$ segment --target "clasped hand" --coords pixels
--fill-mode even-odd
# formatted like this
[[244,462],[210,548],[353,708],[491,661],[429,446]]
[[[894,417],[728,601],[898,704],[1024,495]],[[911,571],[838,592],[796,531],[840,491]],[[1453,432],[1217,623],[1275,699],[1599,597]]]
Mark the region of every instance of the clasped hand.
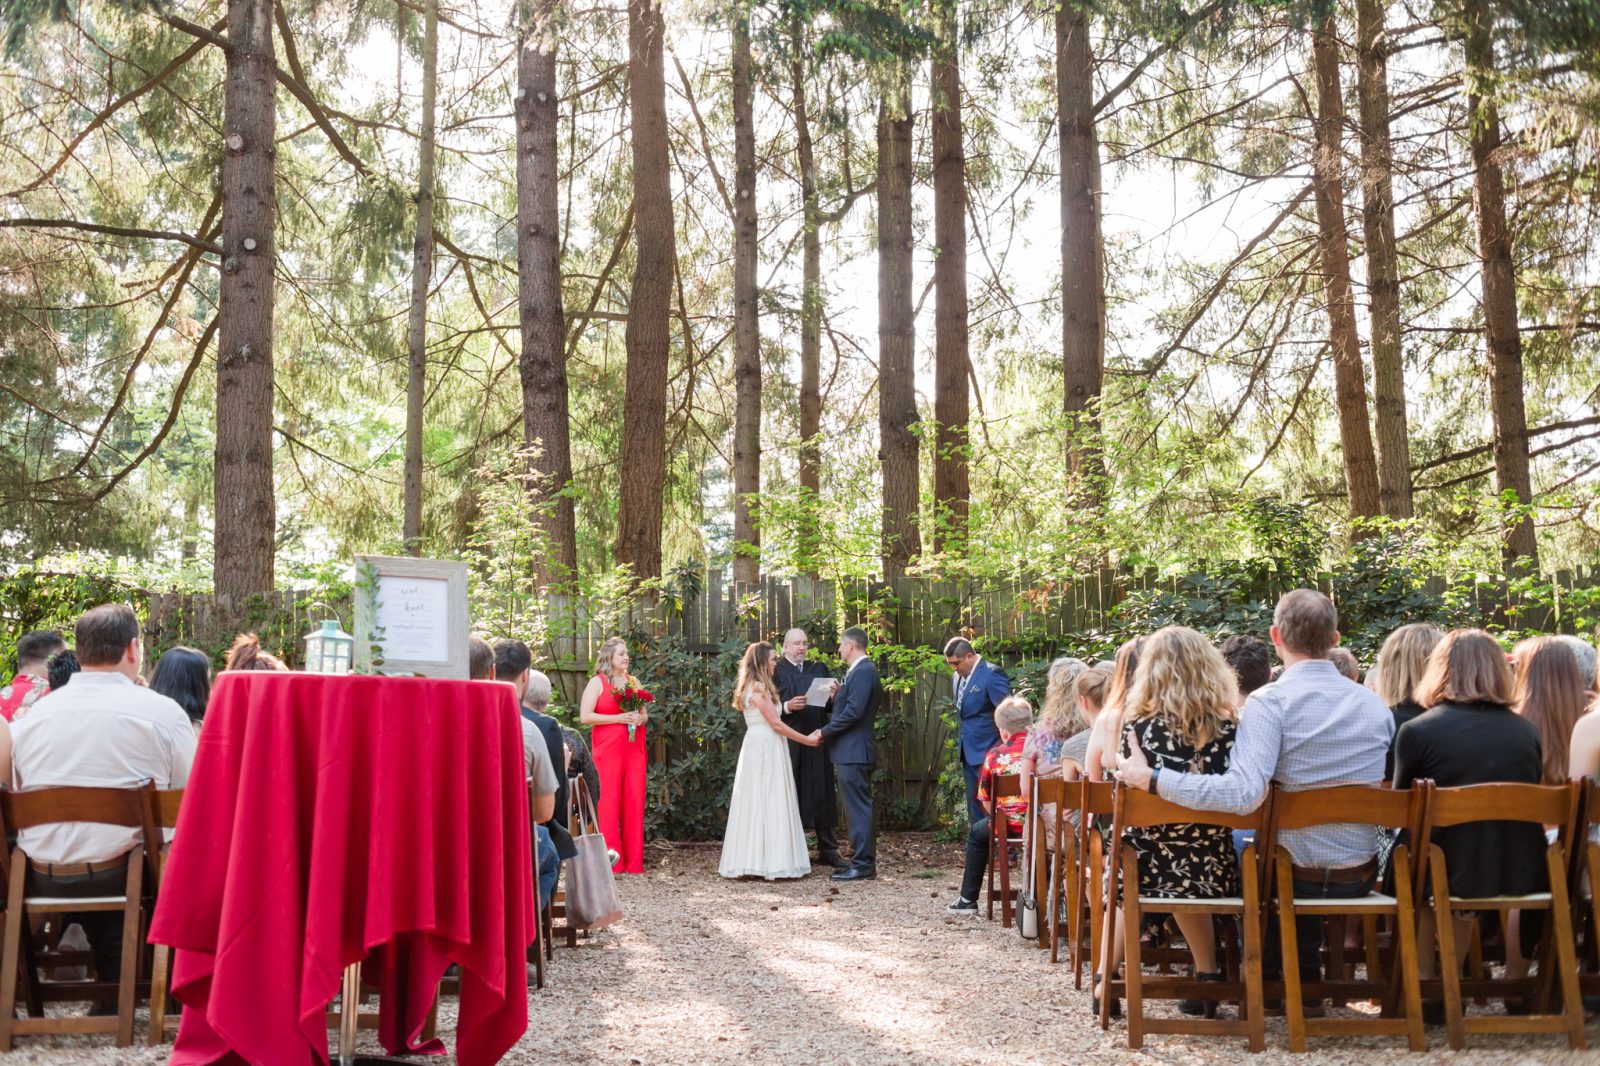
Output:
[[642,712],[625,712],[619,716],[621,724],[632,726],[639,726],[644,724],[647,720],[646,715]]
[[822,734],[820,728],[800,738],[799,742],[808,747],[819,747],[822,743]]

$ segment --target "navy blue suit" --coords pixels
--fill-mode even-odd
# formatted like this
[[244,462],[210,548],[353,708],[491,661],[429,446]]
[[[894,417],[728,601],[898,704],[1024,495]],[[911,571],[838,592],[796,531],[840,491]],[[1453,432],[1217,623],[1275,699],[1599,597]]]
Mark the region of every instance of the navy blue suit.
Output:
[[952,699],[959,690],[962,696],[957,703],[959,723],[959,742],[966,786],[969,824],[974,824],[986,815],[977,799],[977,783],[980,769],[987,753],[1001,739],[993,718],[996,707],[1011,694],[1009,679],[1002,670],[981,659],[973,668],[963,690],[960,674],[952,674]]
[[871,777],[876,762],[875,743],[873,733],[875,716],[883,698],[883,689],[874,664],[864,655],[848,670],[834,698],[832,716],[821,731],[833,764],[847,814],[852,852],[851,865],[870,871],[875,870],[875,834]]

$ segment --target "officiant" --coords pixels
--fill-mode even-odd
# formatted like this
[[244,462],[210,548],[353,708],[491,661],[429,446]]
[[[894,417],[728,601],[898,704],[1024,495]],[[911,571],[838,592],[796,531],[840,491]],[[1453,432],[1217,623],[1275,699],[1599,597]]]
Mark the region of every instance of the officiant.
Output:
[[[838,853],[834,768],[824,747],[805,747],[790,740],[789,748],[795,781],[802,825],[816,835],[820,861],[836,869],[844,869],[848,864]],[[802,735],[821,728],[828,720],[832,704],[831,697],[821,705],[809,705],[807,697],[815,680],[832,681],[831,672],[821,663],[808,658],[809,640],[805,630],[794,628],[785,635],[782,655],[775,665],[774,680],[779,692],[785,723]]]

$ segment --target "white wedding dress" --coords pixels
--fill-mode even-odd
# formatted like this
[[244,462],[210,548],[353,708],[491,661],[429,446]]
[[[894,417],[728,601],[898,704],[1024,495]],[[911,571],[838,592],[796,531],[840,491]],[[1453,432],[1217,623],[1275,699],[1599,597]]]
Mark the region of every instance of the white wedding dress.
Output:
[[769,880],[804,877],[810,872],[809,854],[801,821],[787,740],[772,729],[748,695],[743,713],[747,731],[740,750],[719,867],[722,877],[758,876]]

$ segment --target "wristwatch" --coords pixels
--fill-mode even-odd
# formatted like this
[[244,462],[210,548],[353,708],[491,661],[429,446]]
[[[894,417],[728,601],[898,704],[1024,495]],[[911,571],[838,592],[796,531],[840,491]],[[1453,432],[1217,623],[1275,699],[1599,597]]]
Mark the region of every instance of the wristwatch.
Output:
[[1153,795],[1158,794],[1157,787],[1161,767],[1158,763],[1157,765],[1152,766],[1150,776],[1147,787],[1147,791]]

